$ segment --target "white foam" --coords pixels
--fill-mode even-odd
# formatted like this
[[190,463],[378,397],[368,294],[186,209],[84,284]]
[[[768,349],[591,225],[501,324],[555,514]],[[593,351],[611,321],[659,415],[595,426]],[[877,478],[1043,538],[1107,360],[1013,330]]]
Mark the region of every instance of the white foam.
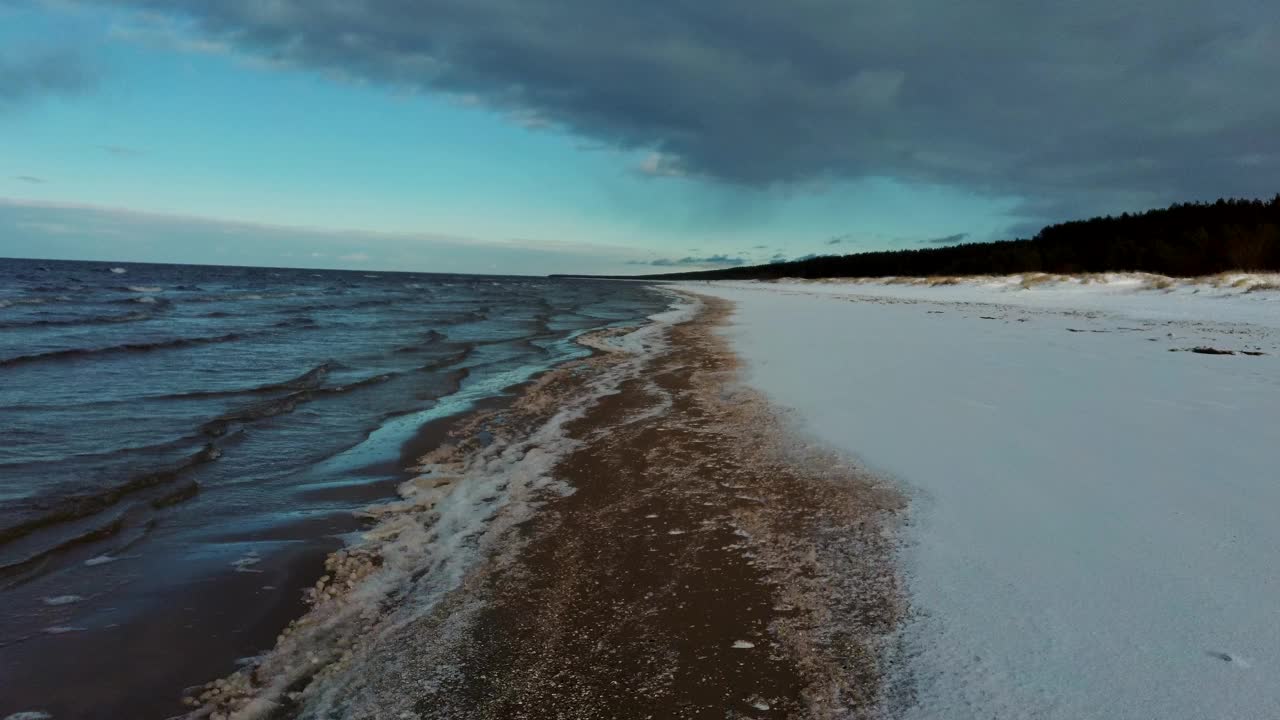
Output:
[[259,573],[263,571],[253,567],[261,562],[262,559],[258,552],[251,550],[244,555],[232,561],[230,565],[234,568],[236,572],[248,572]]
[[5,717],[4,720],[52,720],[53,716],[43,711],[23,711],[14,713]]
[[83,565],[90,566],[95,566],[109,563],[116,562],[119,558],[104,554],[85,560]]
[[120,267],[110,267],[110,272],[114,274],[127,274],[127,269]]
[[[399,486],[400,500],[368,507],[363,513],[378,521],[345,551],[348,557],[375,556],[378,560],[359,581],[335,594],[326,591],[328,579],[314,590],[317,603],[305,621],[264,658],[255,675],[269,680],[242,715],[255,718],[314,665],[332,666],[328,674],[311,682],[303,698],[309,714],[320,716],[396,715],[404,698],[371,692],[368,678],[381,676],[419,657],[420,645],[432,639],[415,637],[409,626],[430,615],[435,605],[487,557],[515,550],[513,528],[530,518],[544,500],[573,491],[551,472],[559,460],[581,444],[568,436],[565,426],[628,380],[642,376],[650,360],[666,347],[668,326],[693,316],[683,295],[669,292],[675,310],[654,315],[651,322],[618,339],[619,356],[586,379],[587,389],[581,396],[555,399],[562,404],[547,421],[524,436],[498,439],[469,456],[447,465],[422,466],[422,475]],[[332,665],[347,653],[341,665]]]
[[755,647],[755,644],[749,641],[743,640],[736,640],[732,646],[735,649],[751,649]]
[[162,292],[164,288],[157,286],[128,286],[127,288],[129,291],[141,293],[155,293]]
[[82,631],[86,628],[73,626],[52,626],[44,629],[43,631],[47,634],[63,634]]
[[50,606],[59,606],[77,603],[83,600],[83,596],[69,594],[42,598],[43,604]]

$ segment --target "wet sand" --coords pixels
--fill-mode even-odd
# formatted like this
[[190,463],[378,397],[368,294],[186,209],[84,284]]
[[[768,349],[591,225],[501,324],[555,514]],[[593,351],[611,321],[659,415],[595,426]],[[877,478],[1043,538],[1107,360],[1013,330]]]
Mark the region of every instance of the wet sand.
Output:
[[[260,665],[192,694],[200,717],[611,718],[864,717],[891,700],[882,685],[895,627],[905,611],[893,565],[892,527],[903,501],[892,489],[842,459],[791,437],[768,404],[738,383],[736,360],[717,331],[731,310],[725,302],[706,298],[694,320],[670,327],[669,348],[641,362],[609,344],[609,332],[586,340],[604,351],[544,375],[508,408],[476,413],[423,460],[423,475],[410,485],[400,506],[387,508],[372,534],[385,539],[331,556],[326,581],[317,587],[311,612],[290,627]],[[443,509],[466,487],[492,471],[500,475],[499,491],[515,496],[496,508],[487,525],[459,539],[484,557],[448,588],[432,554],[415,554],[442,535]],[[523,470],[549,444],[561,449],[553,462]]]
[[[330,538],[269,555],[251,574],[230,572],[196,583],[188,583],[146,608],[145,617],[91,632],[70,631],[59,635],[41,632],[51,613],[45,611],[23,651],[24,663],[7,656],[0,664],[0,718],[21,711],[48,713],[51,717],[101,720],[166,718],[182,712],[181,689],[234,669],[236,658],[253,656],[269,646],[277,631],[305,609],[300,589],[309,585],[323,568],[324,557],[342,544]],[[60,609],[70,624],[77,620],[75,604]],[[123,687],[147,690],[124,694]]]
[[[712,331],[729,310],[723,302],[708,300],[698,319],[673,329],[673,349],[644,377],[629,381],[569,430],[587,442],[556,468],[577,492],[550,506],[525,528],[532,540],[506,571],[495,574],[489,606],[472,623],[470,659],[481,670],[470,678],[479,716],[497,718],[690,718],[822,716],[839,708],[866,712],[879,701],[879,646],[898,616],[894,581],[885,564],[888,548],[869,535],[898,500],[836,459],[812,453],[806,458],[779,433],[765,403],[734,385],[736,362]],[[865,555],[838,549],[829,533],[857,543]]]

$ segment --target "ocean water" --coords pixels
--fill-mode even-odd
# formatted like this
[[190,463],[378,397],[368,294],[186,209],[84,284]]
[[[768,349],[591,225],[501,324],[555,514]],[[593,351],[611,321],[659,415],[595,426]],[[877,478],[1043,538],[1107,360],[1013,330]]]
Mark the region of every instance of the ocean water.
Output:
[[322,557],[360,527],[352,511],[390,495],[417,454],[431,446],[426,431],[585,351],[572,338],[588,329],[635,322],[666,307],[666,298],[641,284],[547,279],[14,260],[0,260],[0,602],[0,717],[19,711],[46,711],[57,717],[163,717],[172,712],[182,686],[233,670],[236,656],[263,650],[299,605],[299,587],[314,580]]

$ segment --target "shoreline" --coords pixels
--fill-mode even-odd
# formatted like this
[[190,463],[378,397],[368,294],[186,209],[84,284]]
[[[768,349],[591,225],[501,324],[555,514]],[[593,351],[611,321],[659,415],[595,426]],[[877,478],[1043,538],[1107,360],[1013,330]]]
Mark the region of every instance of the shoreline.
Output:
[[[83,598],[44,612],[65,615],[68,632],[57,634],[33,630],[30,638],[17,641],[39,643],[42,649],[25,663],[4,663],[0,669],[15,691],[5,695],[0,717],[13,712],[44,712],[56,717],[176,717],[190,710],[182,698],[211,680],[248,666],[274,644],[279,634],[311,609],[305,594],[326,571],[325,561],[345,548],[342,538],[362,534],[374,522],[368,515],[338,511],[220,540],[226,543],[275,543],[275,551],[245,556],[243,565],[233,563],[219,574],[205,577],[196,583],[177,584],[134,634],[117,625],[93,632],[80,632],[75,620]],[[475,417],[500,414],[541,377],[569,359],[475,401],[467,410],[428,421],[391,458],[358,468],[361,475],[386,475],[378,481],[315,487],[299,497],[362,508],[397,499],[397,487],[414,476],[421,457]],[[62,692],[68,675],[79,677],[74,694]],[[120,646],[127,645],[129,658],[140,658],[135,662],[121,663]],[[178,639],[184,636],[200,637],[198,644]],[[125,685],[135,692],[122,694]]]
[[[882,660],[904,610],[892,561],[891,525],[903,501],[894,491],[852,467],[847,460],[794,441],[764,400],[740,384],[737,360],[720,332],[730,312],[727,302],[683,293],[697,309],[678,309],[629,334],[607,330],[582,339],[598,352],[543,374],[504,411],[476,414],[456,428],[454,442],[424,456],[421,476],[401,487],[402,501],[369,509],[378,520],[364,541],[331,555],[308,614],[294,622],[259,664],[194,692],[192,717],[305,717],[372,712],[410,717],[725,717],[784,717],[800,711],[817,718],[848,710],[865,717],[884,703]],[[487,504],[482,524],[472,522],[475,506]]]
[[[366,531],[371,519],[349,512],[335,512],[254,533],[255,542],[280,542],[277,551],[252,557],[252,564],[182,586],[149,614],[142,637],[123,636],[121,630],[50,635],[35,629],[32,640],[48,646],[39,657],[41,662],[7,668],[6,677],[23,690],[4,697],[15,712],[26,710],[52,713],[53,717],[172,717],[190,709],[181,702],[184,694],[248,662],[272,646],[282,630],[310,610],[304,594],[326,572],[325,560],[345,548],[341,538]],[[362,469],[386,474],[390,479],[310,490],[307,498],[372,505],[396,499],[396,487],[415,474],[412,469],[427,448],[437,447],[475,414],[500,412],[516,399],[530,380],[503,389],[502,394],[481,399],[471,410],[433,420],[421,426],[397,457]],[[121,666],[113,657],[121,643],[142,651],[150,661],[145,666]],[[204,624],[219,623],[218,631],[191,648],[173,640]],[[124,698],[115,690],[115,677],[128,674],[131,683],[147,692]],[[67,672],[94,682],[78,681],[76,693],[61,693]],[[227,609],[192,615],[193,607],[224,602]],[[76,652],[70,659],[60,646],[74,639]],[[73,619],[77,603],[65,605],[65,616]],[[139,673],[153,678],[138,686]],[[35,698],[59,698],[55,704]]]

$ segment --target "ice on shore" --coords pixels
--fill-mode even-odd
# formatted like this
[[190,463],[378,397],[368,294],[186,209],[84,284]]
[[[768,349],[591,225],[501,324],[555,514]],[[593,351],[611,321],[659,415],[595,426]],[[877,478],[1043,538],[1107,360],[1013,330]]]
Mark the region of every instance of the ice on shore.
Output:
[[[912,498],[900,556],[912,610],[891,677],[890,715],[908,718],[1280,718],[1280,523],[1275,522],[1280,494],[1280,294],[1250,280],[1155,287],[1128,275],[1085,282],[1052,279],[1038,284],[991,277],[937,286],[850,282],[696,283],[687,289],[731,299],[738,306],[728,335],[746,362],[746,380],[791,413],[803,433],[854,456],[900,484]],[[1177,352],[1197,347],[1265,353],[1225,355]]]

